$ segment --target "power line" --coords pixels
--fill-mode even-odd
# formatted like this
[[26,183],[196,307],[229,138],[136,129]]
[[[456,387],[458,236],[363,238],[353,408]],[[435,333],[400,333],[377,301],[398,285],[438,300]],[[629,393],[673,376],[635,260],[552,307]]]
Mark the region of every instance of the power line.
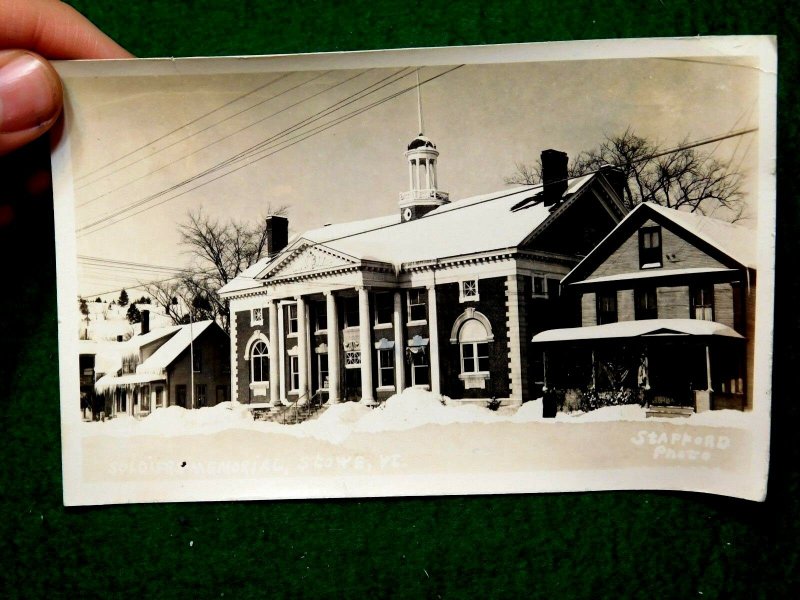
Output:
[[114,164],[159,141],[160,141],[216,112],[225,108],[238,101],[263,89],[271,85],[277,81],[288,76],[290,74],[284,74],[244,94],[239,96],[228,102],[202,115],[143,145],[87,173],[76,178],[76,180],[84,179]]
[[[79,228],[77,231],[79,236],[98,231],[174,199],[248,166],[256,162],[294,145],[377,106],[395,98],[416,88],[411,86],[364,107],[353,111],[326,124],[310,130],[314,133],[305,132],[289,140],[304,136],[302,138],[275,151],[261,156],[223,174],[150,206],[140,211],[134,212],[112,222],[113,217],[119,216],[198,179],[236,162],[245,159],[252,150],[245,151],[213,168],[207,170],[167,189],[147,197],[117,211]],[[459,68],[464,65],[459,65],[444,72],[431,77],[422,83],[427,83]],[[87,230],[104,223],[108,224],[87,232]],[[264,141],[253,148],[263,145]],[[348,102],[340,108],[353,102]]]
[[[267,102],[310,83],[331,72],[327,71],[268,98],[187,136],[183,137],[151,154],[129,163],[97,179],[90,183],[79,187],[78,190],[97,182],[137,163],[150,158],[188,139],[206,131],[222,123]],[[112,189],[81,203],[76,207],[81,208],[101,198],[105,197],[165,168],[170,166],[220,142],[246,129],[264,121],[285,111],[324,92],[323,91],[283,109],[273,113],[215,141],[158,168],[133,179],[122,185]],[[327,89],[332,89],[346,82],[342,82]],[[351,78],[352,79],[361,75],[364,71]]]
[[[407,75],[402,75],[387,83],[383,83],[406,69],[402,69],[341,100],[336,102],[270,137],[231,157],[163,190],[150,195],[115,212],[110,213],[87,225],[77,229],[78,233],[135,208],[182,187],[192,182],[215,172],[245,157],[246,153],[266,142],[277,139],[293,131],[321,118],[331,111],[336,111],[353,102],[353,100],[341,106],[336,106],[363,93],[362,98],[377,91]],[[371,88],[382,83],[375,89],[365,92]],[[170,164],[183,160],[179,159]]]

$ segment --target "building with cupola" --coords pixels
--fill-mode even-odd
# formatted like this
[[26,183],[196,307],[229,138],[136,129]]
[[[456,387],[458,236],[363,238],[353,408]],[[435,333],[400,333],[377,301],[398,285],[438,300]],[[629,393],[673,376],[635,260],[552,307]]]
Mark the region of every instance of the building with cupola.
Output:
[[[575,179],[567,176],[567,155],[551,149],[542,153],[543,182],[455,200],[439,189],[439,151],[432,140],[421,133],[406,146],[408,189],[400,191],[397,211],[384,217],[322,226],[287,239],[288,220],[272,216],[270,255],[247,269],[219,291],[230,302],[232,395],[239,402],[268,413],[284,410],[287,406],[358,401],[372,406],[412,386],[467,402],[495,399],[512,406],[540,396],[543,384],[542,352],[533,352],[532,337],[537,333],[575,320],[559,301],[560,281],[628,214],[621,200],[623,175],[611,166]],[[403,166],[398,151],[398,170]]]

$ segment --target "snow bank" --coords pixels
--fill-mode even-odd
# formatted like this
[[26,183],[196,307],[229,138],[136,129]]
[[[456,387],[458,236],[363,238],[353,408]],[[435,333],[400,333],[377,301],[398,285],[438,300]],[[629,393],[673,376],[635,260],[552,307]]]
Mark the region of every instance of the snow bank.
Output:
[[424,390],[409,388],[399,394],[393,395],[383,404],[359,420],[355,425],[355,430],[361,432],[400,431],[430,424],[448,425],[454,423],[498,422],[504,420],[487,408],[473,404],[461,405],[448,404],[447,398]]
[[443,425],[477,423],[588,423],[634,421],[666,421],[677,424],[746,428],[752,424],[752,414],[729,410],[704,412],[687,418],[669,418],[647,419],[645,409],[637,405],[612,406],[585,413],[558,413],[555,419],[544,419],[542,398],[525,403],[514,413],[509,415],[493,411],[479,404],[457,404],[446,397],[421,390],[411,388],[390,398],[375,409],[354,401],[328,406],[317,418],[295,425],[287,425],[266,421],[256,421],[245,405],[227,402],[211,407],[189,410],[175,406],[155,410],[147,417],[136,419],[122,415],[103,423],[95,422],[85,424],[88,435],[133,436],[142,435],[169,436],[213,434],[224,430],[243,429],[302,438],[308,437],[339,444],[355,433],[376,433],[390,431],[404,431],[427,425]]

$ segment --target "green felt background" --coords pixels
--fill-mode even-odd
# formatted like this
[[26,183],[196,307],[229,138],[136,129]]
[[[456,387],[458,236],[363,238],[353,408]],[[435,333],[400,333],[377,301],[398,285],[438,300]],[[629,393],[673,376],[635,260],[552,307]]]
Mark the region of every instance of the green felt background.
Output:
[[797,251],[797,72],[798,12],[787,3],[652,0],[626,3],[617,0],[564,2],[413,1],[281,2],[246,0],[145,1],[77,0],[70,2],[138,56],[256,54],[575,39],[713,34],[779,34],[780,63],[778,320],[771,478],[767,503],[758,504],[696,494],[624,492],[487,497],[146,505],[67,509],[61,506],[61,485],[52,210],[44,174],[29,180],[22,174],[46,166],[47,148],[43,143],[0,161],[0,420],[1,532],[0,573],[4,596],[72,596],[241,597],[245,596],[410,597],[787,597],[798,581],[798,399],[792,386],[797,354],[797,284],[791,268]]

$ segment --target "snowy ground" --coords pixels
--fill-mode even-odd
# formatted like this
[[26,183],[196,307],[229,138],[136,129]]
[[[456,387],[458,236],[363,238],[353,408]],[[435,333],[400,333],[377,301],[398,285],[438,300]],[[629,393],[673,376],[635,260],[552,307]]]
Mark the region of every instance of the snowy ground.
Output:
[[661,422],[719,427],[748,428],[752,422],[750,414],[732,410],[712,411],[692,415],[685,418],[646,418],[644,409],[638,405],[612,406],[585,413],[559,413],[555,419],[543,419],[541,399],[525,403],[518,409],[504,407],[495,412],[479,404],[461,404],[450,401],[427,391],[407,388],[402,394],[393,396],[375,409],[356,402],[341,403],[329,406],[318,418],[295,425],[287,425],[264,421],[254,421],[249,411],[238,403],[226,402],[213,407],[189,410],[174,406],[157,410],[147,417],[136,419],[123,415],[105,422],[86,423],[83,433],[90,435],[108,435],[113,437],[204,435],[234,429],[240,429],[301,437],[311,437],[339,444],[353,434],[409,430],[429,425],[535,423],[554,425],[564,423],[635,422]]

